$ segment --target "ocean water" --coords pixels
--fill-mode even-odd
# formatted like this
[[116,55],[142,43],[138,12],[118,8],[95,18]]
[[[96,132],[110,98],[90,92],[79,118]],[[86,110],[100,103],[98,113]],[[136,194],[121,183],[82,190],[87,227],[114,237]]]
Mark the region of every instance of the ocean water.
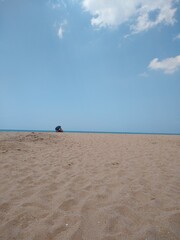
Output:
[[[151,132],[114,132],[98,131],[76,131],[68,130],[63,132],[68,133],[87,133],[104,134],[132,134],[136,135],[134,134],[145,135],[149,134],[152,135],[180,135],[180,133],[163,133],[159,132],[161,133]],[[38,132],[36,133],[41,132],[47,133],[50,132],[48,133],[52,132],[56,132],[53,130],[27,130],[11,129],[0,129],[0,132]]]
[[48,130],[26,130],[12,129],[0,129],[0,132],[54,132],[56,131]]

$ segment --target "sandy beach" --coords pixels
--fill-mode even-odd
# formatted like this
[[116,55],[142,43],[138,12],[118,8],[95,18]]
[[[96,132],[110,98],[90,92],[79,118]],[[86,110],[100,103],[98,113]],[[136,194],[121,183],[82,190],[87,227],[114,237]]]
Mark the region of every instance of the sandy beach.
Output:
[[0,240],[7,240],[122,240],[180,240],[180,136],[154,135],[93,134],[63,133],[12,133],[0,132]]

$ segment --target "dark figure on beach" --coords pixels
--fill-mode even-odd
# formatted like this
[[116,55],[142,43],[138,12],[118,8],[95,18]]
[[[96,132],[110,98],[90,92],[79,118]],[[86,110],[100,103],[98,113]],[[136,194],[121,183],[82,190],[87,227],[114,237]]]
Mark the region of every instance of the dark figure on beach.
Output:
[[55,129],[56,132],[63,132],[63,130],[61,126],[57,126]]

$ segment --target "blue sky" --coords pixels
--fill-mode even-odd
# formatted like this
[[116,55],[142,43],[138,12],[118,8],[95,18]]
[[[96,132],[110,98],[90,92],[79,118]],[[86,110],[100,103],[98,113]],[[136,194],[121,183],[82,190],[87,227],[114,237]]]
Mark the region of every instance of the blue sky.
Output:
[[133,0],[121,1],[113,0],[109,1],[103,0],[11,0],[0,0],[0,129],[26,129],[53,130],[55,126],[60,125],[66,130],[109,131],[146,132],[180,133],[180,1],[174,0]]

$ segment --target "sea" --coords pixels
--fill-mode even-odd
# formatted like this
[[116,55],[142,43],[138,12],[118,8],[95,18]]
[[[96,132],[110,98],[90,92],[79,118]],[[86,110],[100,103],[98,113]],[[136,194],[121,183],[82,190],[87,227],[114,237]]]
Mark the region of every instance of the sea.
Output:
[[[67,130],[63,132],[66,133],[84,133],[88,134],[86,133],[103,134],[129,134],[138,135],[136,134],[143,135],[148,135],[146,134],[155,135],[180,135],[180,133],[170,133],[154,132],[125,132],[127,131],[121,132],[116,132],[100,131],[79,131]],[[41,133],[41,132],[47,133],[56,132],[53,130],[36,130],[38,129],[34,130],[33,129],[31,130],[13,129],[0,129],[0,132],[34,132]]]

